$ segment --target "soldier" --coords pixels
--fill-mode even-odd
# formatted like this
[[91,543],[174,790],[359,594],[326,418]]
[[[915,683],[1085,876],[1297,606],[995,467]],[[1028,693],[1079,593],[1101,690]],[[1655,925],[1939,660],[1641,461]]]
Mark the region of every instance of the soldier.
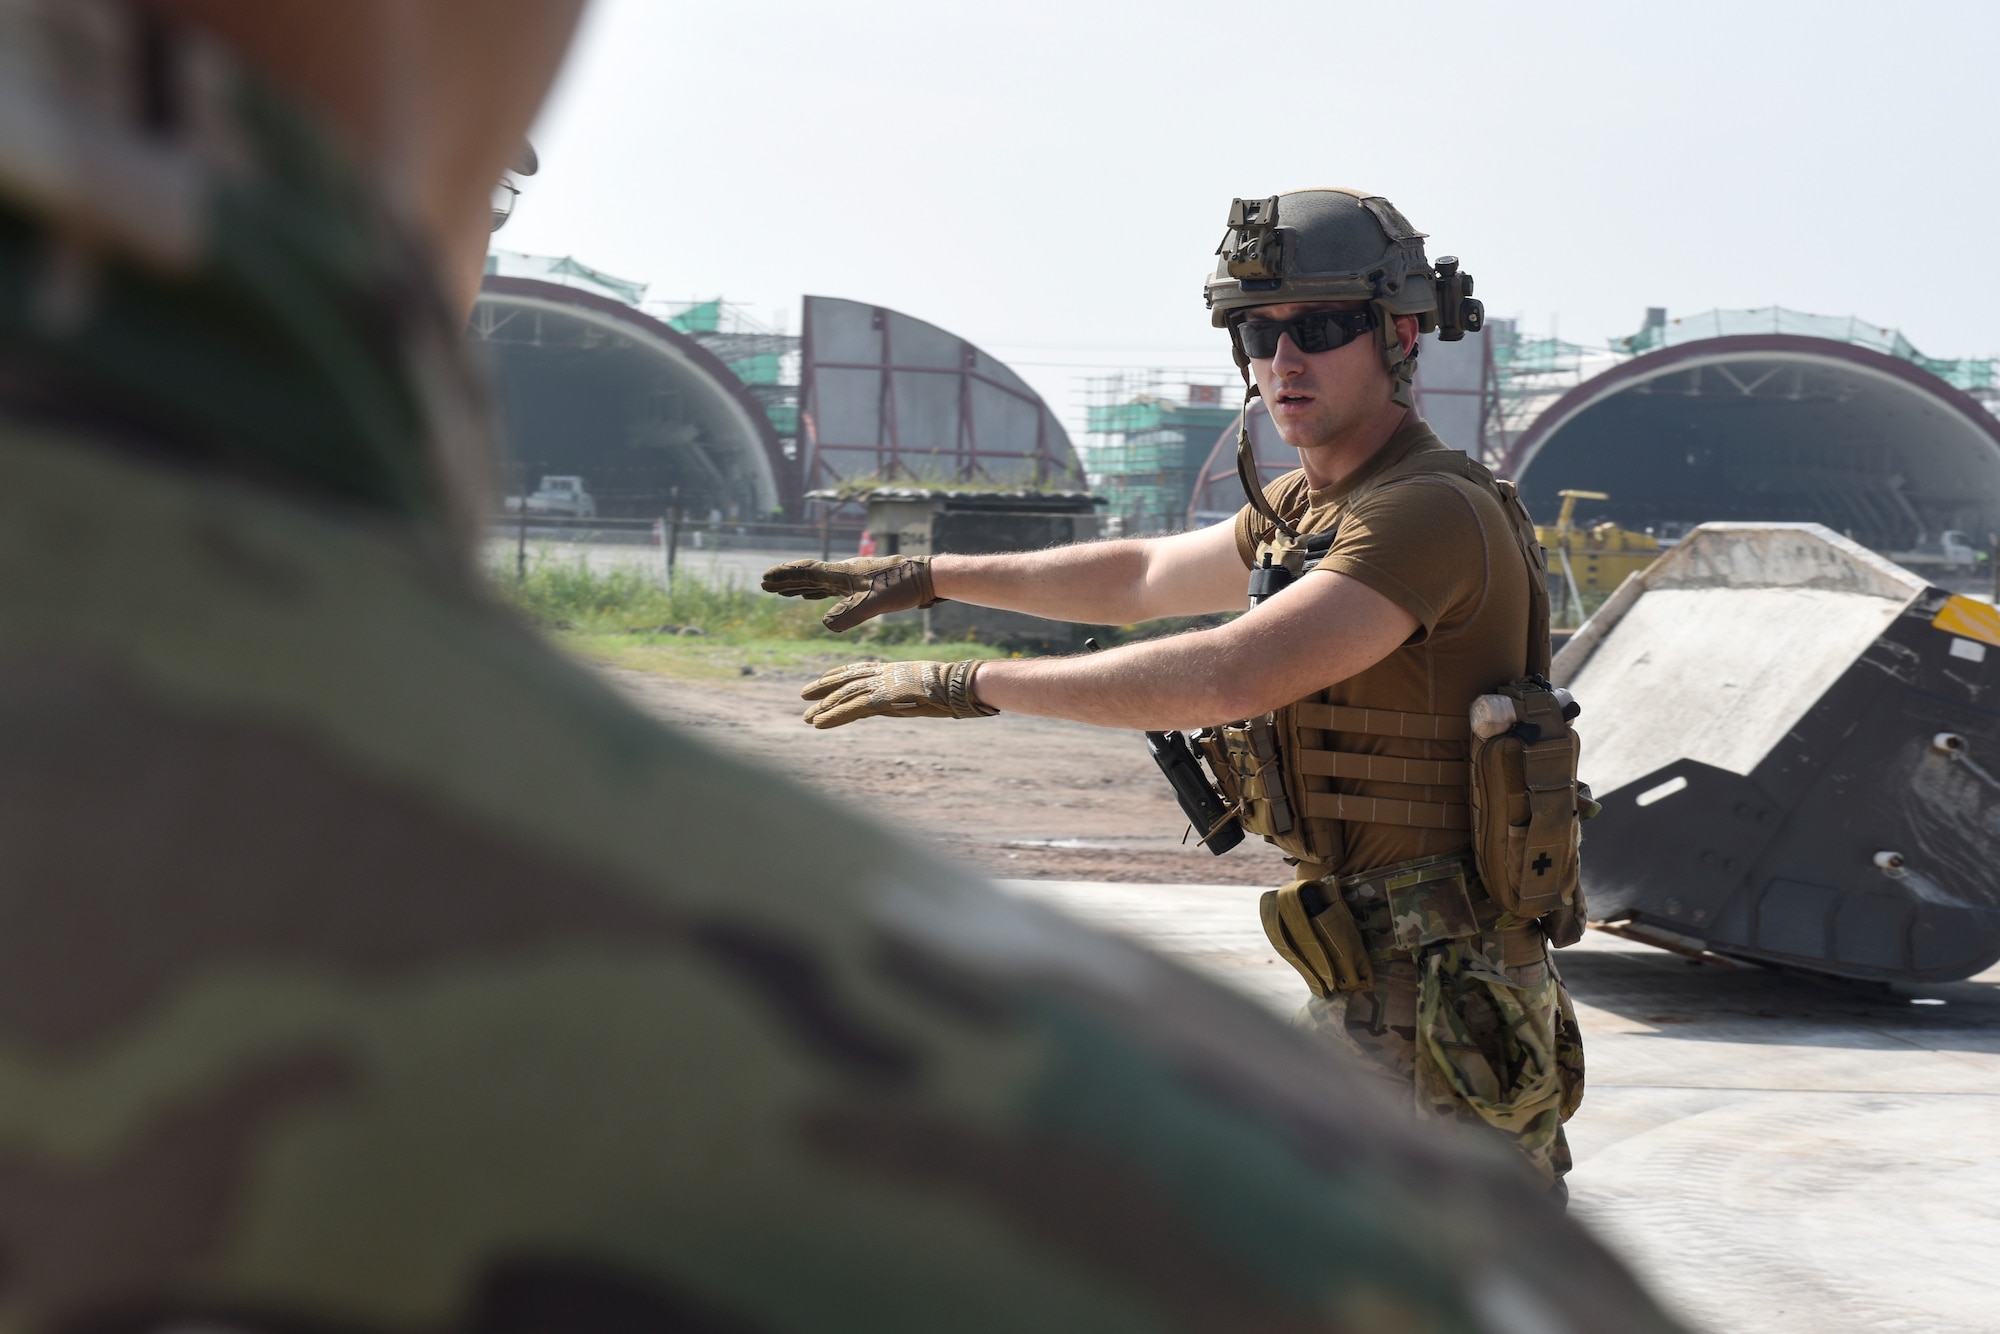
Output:
[[[1453,258],[1429,265],[1421,237],[1385,198],[1348,190],[1308,190],[1235,205],[1207,297],[1214,324],[1229,331],[1237,363],[1301,466],[1259,491],[1245,431],[1238,458],[1249,502],[1233,522],[1169,537],[1078,545],[1030,553],[788,563],[766,574],[767,590],[840,600],[825,620],[836,631],[887,612],[949,598],[1083,623],[1120,624],[1241,608],[1247,569],[1253,609],[1225,626],[1084,656],[993,662],[861,664],[830,672],[806,690],[808,722],[829,728],[869,715],[966,717],[1009,711],[1154,731],[1251,721],[1204,736],[1210,761],[1245,825],[1285,850],[1300,879],[1264,898],[1265,928],[1312,989],[1299,1022],[1372,1062],[1424,1116],[1484,1122],[1511,1136],[1561,1200],[1570,1159],[1562,1126],[1582,1095],[1582,1054],[1573,1012],[1548,953],[1545,926],[1482,880],[1473,852],[1467,793],[1471,705],[1503,682],[1548,669],[1547,601],[1538,546],[1511,489],[1441,442],[1413,410],[1410,389],[1421,331],[1459,338],[1483,316]],[[1573,871],[1576,797],[1551,792],[1552,851]],[[1548,747],[1573,789],[1575,755],[1565,719],[1550,718]],[[1579,926],[1574,893],[1552,919],[1567,944]]]
[[453,0],[190,0],[125,7],[78,0],[0,2],[0,357],[0,818],[0,1243],[9,1331],[613,1331],[1155,1329],[1664,1331],[1672,1328],[1612,1260],[1525,1190],[1510,1163],[1399,1128],[1351,1077],[1253,1010],[1143,953],[1011,902],[821,801],[646,721],[540,642],[485,594],[471,559],[489,438],[459,337],[497,180],[556,68],[574,6]]

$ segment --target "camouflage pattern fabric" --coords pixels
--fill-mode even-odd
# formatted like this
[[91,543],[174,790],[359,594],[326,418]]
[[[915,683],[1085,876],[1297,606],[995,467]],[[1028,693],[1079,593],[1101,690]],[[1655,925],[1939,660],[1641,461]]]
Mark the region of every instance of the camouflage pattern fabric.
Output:
[[1446,857],[1341,880],[1337,885],[1369,951],[1373,980],[1365,989],[1308,999],[1295,1022],[1330,1045],[1363,1056],[1422,1120],[1454,1121],[1487,1126],[1510,1139],[1545,1179],[1561,1177],[1572,1165],[1563,1125],[1578,1108],[1584,1091],[1583,1050],[1572,1004],[1546,948],[1538,960],[1508,965],[1502,943],[1504,929],[1536,929],[1499,914],[1460,858]]
[[[35,293],[85,207],[1,166],[0,399],[0,1151],[0,1334],[131,1334],[170,1327],[326,1334],[500,1334],[513,1331],[1348,1331],[1352,1334],[1651,1334],[1676,1328],[1589,1237],[1540,1201],[1507,1155],[1405,1126],[1355,1075],[1252,1006],[1134,948],[1014,902],[823,801],[646,721],[495,606],[449,543],[455,432],[479,417],[452,335],[397,244],[312,131],[207,53],[198,56],[205,119],[122,129],[151,153],[223,133],[232,156],[207,176],[188,255],[139,254],[99,227],[80,304],[54,310]],[[25,77],[45,29],[68,26],[63,68],[109,81],[138,67],[118,10],[0,0],[8,66],[0,122],[29,105],[54,126],[141,101],[72,102]]]

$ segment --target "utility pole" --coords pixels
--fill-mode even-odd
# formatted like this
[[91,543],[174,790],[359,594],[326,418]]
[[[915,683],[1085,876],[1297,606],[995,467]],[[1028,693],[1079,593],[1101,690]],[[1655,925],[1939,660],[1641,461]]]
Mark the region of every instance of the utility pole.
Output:
[[526,576],[526,547],[528,504],[528,490],[526,486],[527,465],[525,459],[516,465],[518,485],[518,513],[516,567],[517,583],[524,585]]
[[667,591],[671,594],[673,589],[678,542],[678,535],[681,519],[681,508],[678,501],[678,486],[670,489],[670,500],[666,527],[664,560]]

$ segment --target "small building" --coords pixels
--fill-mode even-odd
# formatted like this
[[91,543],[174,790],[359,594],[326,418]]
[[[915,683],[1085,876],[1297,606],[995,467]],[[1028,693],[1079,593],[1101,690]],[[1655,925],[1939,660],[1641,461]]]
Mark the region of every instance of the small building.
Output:
[[[1095,539],[1099,534],[1098,510],[1104,499],[1083,491],[983,491],[915,486],[882,486],[859,493],[828,490],[808,493],[807,500],[861,504],[866,508],[864,547],[877,555],[982,554],[1029,551]],[[927,637],[941,641],[966,640],[1064,651],[1081,641],[1080,627],[1018,613],[946,602],[923,613]]]

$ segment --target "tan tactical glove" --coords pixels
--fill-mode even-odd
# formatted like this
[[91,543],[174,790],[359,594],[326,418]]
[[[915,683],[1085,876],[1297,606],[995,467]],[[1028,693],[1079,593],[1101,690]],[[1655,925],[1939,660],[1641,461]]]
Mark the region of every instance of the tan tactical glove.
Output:
[[980,702],[974,690],[974,675],[981,664],[975,661],[959,662],[911,661],[851,664],[828,672],[800,692],[805,700],[816,701],[804,714],[804,720],[822,731],[868,716],[963,718],[995,715],[999,711]]
[[890,612],[931,607],[941,600],[934,593],[928,556],[890,556],[824,562],[807,559],[788,562],[769,568],[762,577],[763,591],[813,600],[837,597],[842,599],[821,618],[829,629],[840,633],[869,619]]

